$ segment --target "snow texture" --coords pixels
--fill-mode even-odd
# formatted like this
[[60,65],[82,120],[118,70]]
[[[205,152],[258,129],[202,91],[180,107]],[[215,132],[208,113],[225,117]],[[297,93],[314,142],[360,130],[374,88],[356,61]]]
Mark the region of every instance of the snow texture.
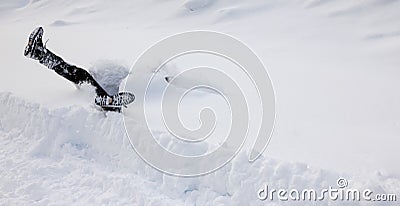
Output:
[[[400,134],[399,57],[400,52],[399,1],[338,1],[308,0],[290,1],[186,0],[122,1],[6,0],[0,2],[0,64],[0,205],[398,205],[400,191],[399,138]],[[182,178],[166,175],[146,164],[134,151],[125,132],[123,116],[134,119],[135,113],[100,112],[93,104],[95,94],[92,88],[83,86],[79,91],[72,84],[37,62],[22,56],[29,33],[38,26],[45,27],[44,40],[50,39],[46,46],[69,63],[88,70],[110,93],[116,93],[129,72],[129,66],[113,60],[98,60],[118,58],[130,65],[152,44],[173,34],[190,30],[213,30],[229,34],[241,40],[253,50],[265,64],[275,88],[277,103],[277,116],[274,134],[270,144],[262,157],[253,163],[247,161],[247,147],[228,164],[214,173],[196,178]],[[262,201],[257,198],[257,191],[266,184],[275,189],[324,189],[335,185],[339,176],[349,180],[349,188],[370,189],[377,193],[397,194],[397,202],[344,202],[340,201],[298,202]],[[163,77],[175,75],[188,66],[187,62],[177,60],[160,72],[149,99],[149,114],[154,119],[154,133],[158,142],[172,151],[188,155],[202,154],[214,147],[213,142],[200,144],[196,149],[177,143],[161,128],[157,100],[166,84]],[[219,112],[226,113],[213,94],[202,92],[189,96],[181,114],[186,126],[198,127],[197,110],[209,104],[216,104]],[[185,79],[175,85],[179,89],[186,88],[186,82],[206,80],[206,76],[201,78]],[[130,75],[153,75],[154,69],[150,64],[146,71],[131,71]],[[132,126],[139,136],[147,123],[138,122]],[[250,115],[256,116],[259,112],[251,106]],[[136,82],[140,85],[148,82]]]
[[[284,162],[264,157],[254,163],[249,163],[246,154],[240,153],[233,162],[212,174],[195,178],[182,178],[165,175],[148,166],[133,152],[123,126],[122,113],[108,113],[106,117],[94,109],[86,109],[79,106],[74,106],[50,110],[7,93],[0,93],[1,108],[0,129],[2,146],[0,164],[2,168],[0,186],[0,204],[13,205],[43,205],[53,203],[68,205],[78,203],[84,205],[128,205],[134,204],[143,205],[249,205],[263,205],[257,198],[257,190],[265,184],[277,188],[326,188],[330,185],[335,186],[337,177],[343,176],[357,184],[349,183],[355,188],[366,188],[384,193],[394,192],[398,193],[400,181],[395,178],[387,177],[377,174],[366,179],[348,174],[342,174],[309,167],[305,164]],[[342,205],[342,202],[319,202],[319,205]],[[139,134],[143,126],[138,123],[136,127]]]
[[126,67],[114,60],[98,60],[93,64],[89,70],[91,74],[103,87],[110,95],[114,95],[118,93],[121,82],[126,78],[129,72],[129,68]]

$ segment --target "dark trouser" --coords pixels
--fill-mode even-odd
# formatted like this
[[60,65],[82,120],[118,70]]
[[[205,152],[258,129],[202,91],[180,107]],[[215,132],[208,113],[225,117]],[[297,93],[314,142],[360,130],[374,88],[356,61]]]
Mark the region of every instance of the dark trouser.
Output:
[[46,66],[50,69],[55,71],[56,73],[77,85],[81,85],[82,84],[87,83],[95,87],[97,96],[106,96],[104,95],[110,96],[100,85],[87,71],[83,69],[67,63],[60,57],[56,55],[47,49],[45,49],[45,53],[41,59],[38,61],[42,64]]

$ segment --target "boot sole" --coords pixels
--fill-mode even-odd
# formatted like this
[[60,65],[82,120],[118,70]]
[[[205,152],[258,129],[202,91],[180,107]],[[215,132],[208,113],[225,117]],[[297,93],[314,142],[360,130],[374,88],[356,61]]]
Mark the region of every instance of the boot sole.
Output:
[[129,92],[120,92],[118,93],[118,97],[116,97],[117,95],[113,96],[113,101],[108,103],[104,101],[100,102],[95,102],[95,104],[101,107],[105,107],[109,108],[114,107],[122,107],[127,105],[131,103],[135,100],[135,95]]

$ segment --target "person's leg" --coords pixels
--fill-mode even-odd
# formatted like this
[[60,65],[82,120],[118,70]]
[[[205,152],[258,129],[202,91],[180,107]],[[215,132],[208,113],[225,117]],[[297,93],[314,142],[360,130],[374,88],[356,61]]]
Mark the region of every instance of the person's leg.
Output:
[[32,32],[29,38],[29,42],[25,48],[24,55],[30,58],[37,60],[42,64],[73,83],[79,85],[86,83],[93,85],[96,89],[97,96],[95,99],[95,104],[102,107],[104,110],[113,111],[120,111],[122,106],[125,106],[133,102],[135,98],[134,94],[127,92],[120,92],[112,96],[110,96],[96,80],[87,71],[83,69],[67,63],[60,57],[55,54],[49,50],[44,46],[42,40],[43,30],[40,26]]
[[97,96],[109,96],[108,94],[94,78],[87,71],[83,69],[67,63],[60,57],[55,54],[43,46],[42,40],[43,30],[41,26],[33,31],[29,38],[29,42],[25,49],[24,55],[30,58],[34,59],[39,60],[39,62],[63,77],[75,84],[80,85],[86,83],[93,85],[96,89]]
[[47,49],[45,49],[45,53],[42,59],[39,60],[40,63],[44,65],[50,69],[55,71],[56,73],[77,85],[81,85],[85,83],[89,84],[95,87],[97,96],[110,96],[101,86],[94,78],[94,77],[85,70],[76,66],[68,64],[64,60]]

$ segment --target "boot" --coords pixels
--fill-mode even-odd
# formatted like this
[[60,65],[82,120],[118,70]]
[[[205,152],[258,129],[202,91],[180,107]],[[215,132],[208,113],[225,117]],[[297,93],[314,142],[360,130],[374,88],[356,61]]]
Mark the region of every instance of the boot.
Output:
[[38,27],[31,33],[29,37],[29,41],[26,47],[25,48],[24,55],[29,58],[36,59],[34,60],[39,60],[43,57],[45,48],[44,48],[42,40],[43,30],[43,28],[42,27]]
[[29,40],[27,45],[25,48],[24,55],[29,58],[36,59],[34,60],[39,60],[39,62],[47,67],[52,70],[54,70],[54,67],[64,62],[63,59],[56,55],[46,48],[43,44],[42,38],[44,31],[42,27],[37,27],[30,35]]
[[119,92],[118,94],[111,96],[106,96],[108,95],[102,96],[97,96],[95,99],[95,104],[102,107],[119,107],[126,106],[131,103],[135,100],[135,95],[129,92]]

